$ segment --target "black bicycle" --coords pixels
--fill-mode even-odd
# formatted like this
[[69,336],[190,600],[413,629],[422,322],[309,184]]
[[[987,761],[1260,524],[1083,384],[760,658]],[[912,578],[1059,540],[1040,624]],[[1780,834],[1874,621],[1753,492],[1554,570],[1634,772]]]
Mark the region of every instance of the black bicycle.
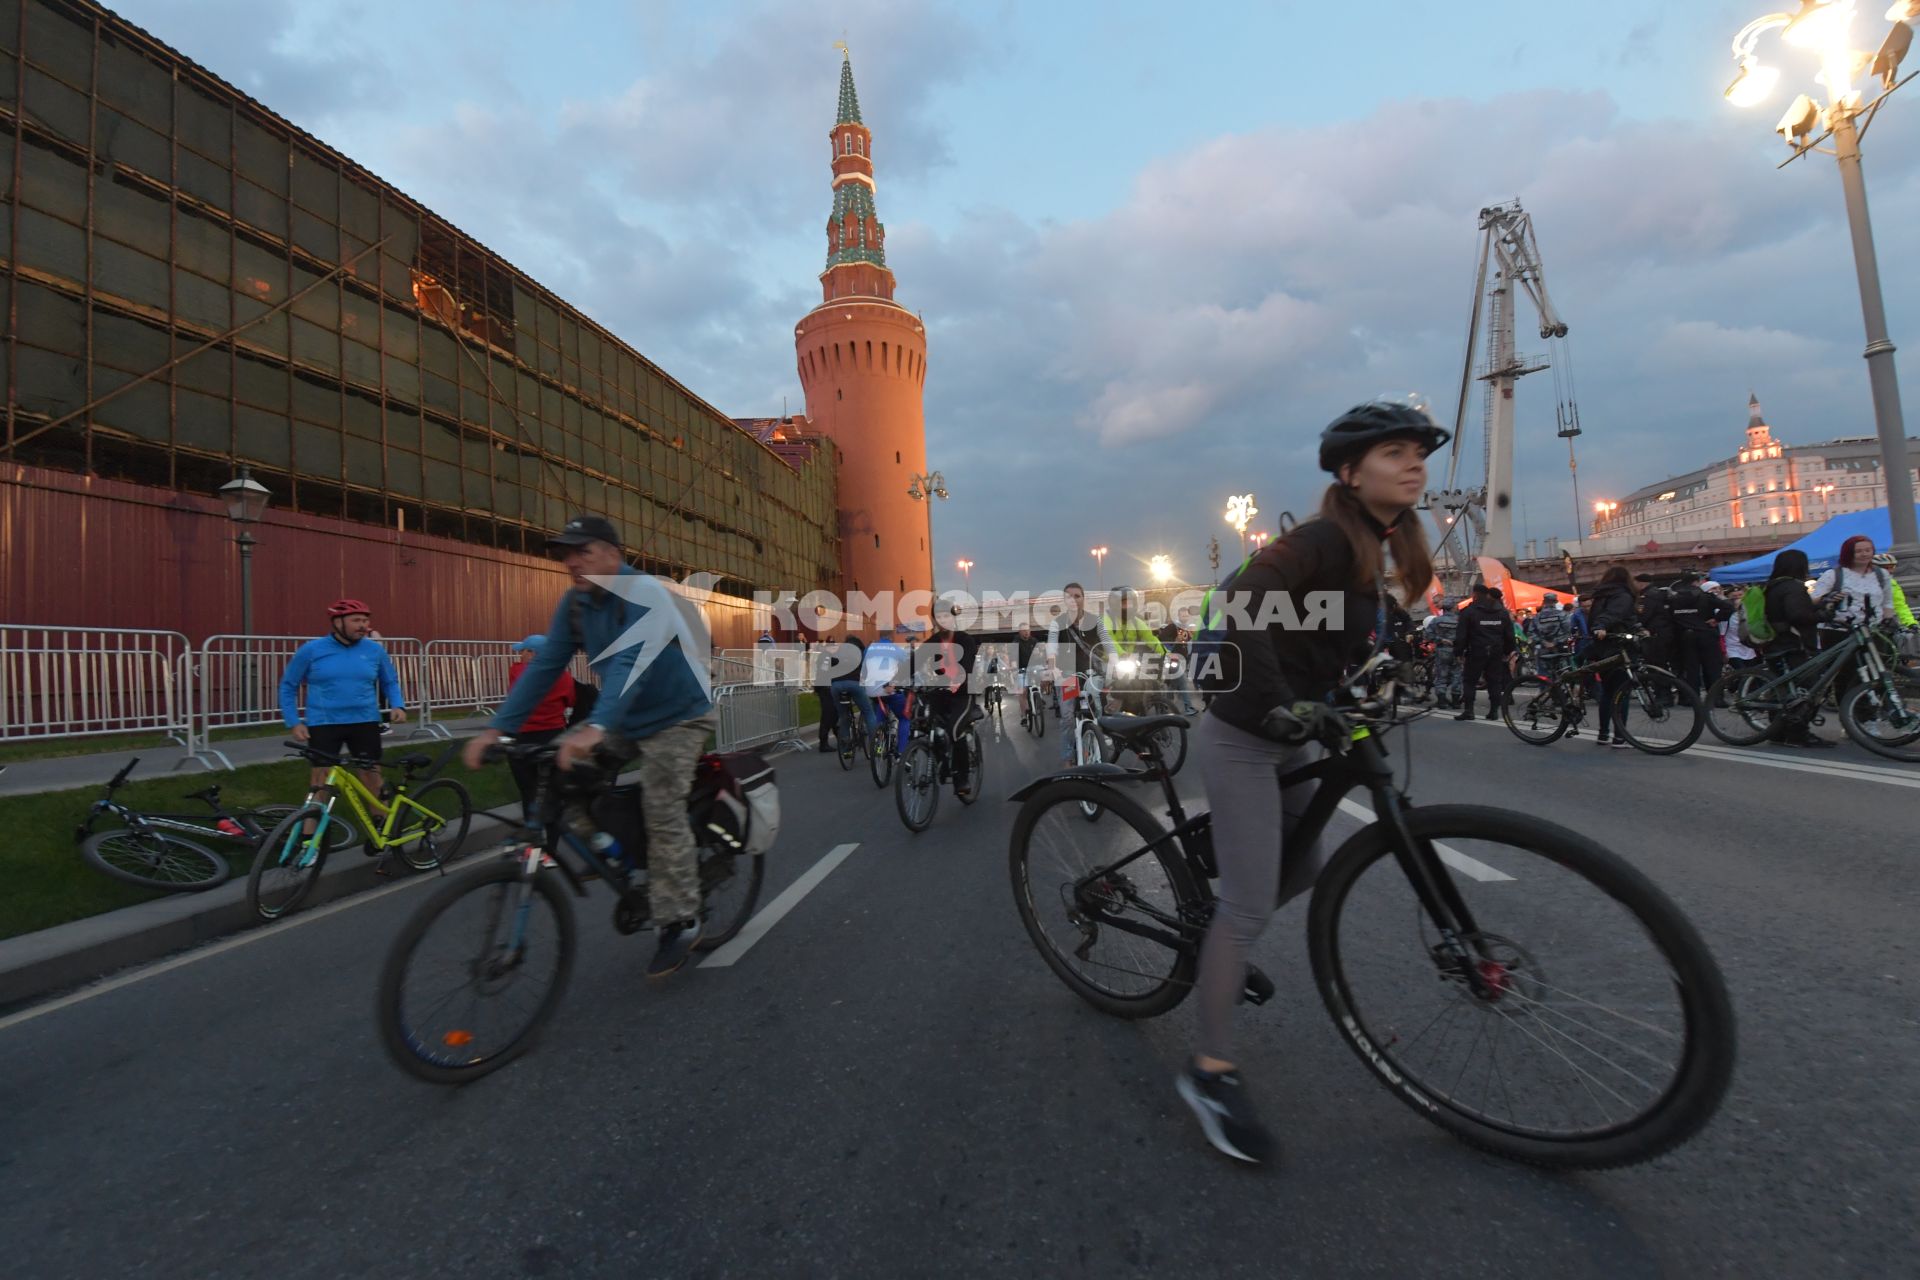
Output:
[[856,755],[871,754],[872,742],[850,692],[838,689],[835,693],[835,722],[833,730],[837,757],[843,771],[851,771]]
[[[276,825],[301,806],[280,803],[233,810],[221,803],[221,787],[216,783],[183,798],[205,804],[208,813],[145,813],[113,798],[140,761],[134,757],[106,784],[104,795],[90,806],[86,819],[74,830],[82,859],[101,873],[133,885],[167,891],[200,891],[219,886],[232,875],[226,856],[201,841],[237,843],[255,852]],[[351,822],[338,821],[327,834],[330,851],[348,847],[360,839]],[[102,831],[95,828],[109,817],[119,825]]]
[[[379,984],[376,1014],[383,1042],[399,1067],[429,1082],[460,1085],[490,1073],[526,1051],[555,1011],[572,969],[577,944],[573,907],[566,891],[585,899],[587,880],[600,879],[615,892],[614,928],[625,936],[652,926],[647,880],[647,837],[639,788],[578,771],[557,777],[555,745],[499,744],[487,749],[490,761],[513,756],[532,764],[538,778],[532,810],[539,817],[485,863],[450,881],[417,909],[390,946]],[[705,927],[697,951],[712,951],[737,935],[756,905],[764,876],[764,852],[777,831],[751,803],[748,790],[772,783],[772,772],[757,757],[708,755],[699,759],[687,813],[697,842]],[[622,858],[612,863],[562,824],[563,786],[591,793],[594,822],[620,842]],[[762,773],[745,777],[732,761],[750,761]],[[579,871],[557,854],[563,846],[586,866]]]
[[[1608,671],[1621,670],[1625,676],[1615,695],[1612,717],[1615,732],[1640,751],[1655,755],[1675,755],[1697,742],[1707,722],[1700,693],[1671,672],[1646,662],[1639,646],[1642,635],[1623,635],[1612,653],[1582,665],[1565,665],[1552,676],[1540,675],[1519,678],[1503,708],[1503,720],[1514,735],[1530,745],[1543,746],[1577,733],[1585,718],[1589,692]],[[1637,708],[1641,716],[1630,718],[1628,711]]]
[[[958,734],[950,733],[942,718],[935,714],[925,694],[916,694],[911,701],[909,741],[894,776],[897,810],[906,828],[917,835],[931,825],[937,809],[940,785],[951,781],[955,796],[964,804],[973,804],[981,793],[985,762],[976,725],[980,712],[970,703],[961,717]],[[968,766],[964,783],[953,768],[955,747],[964,744]]]
[[[1499,1155],[1549,1166],[1604,1167],[1640,1162],[1675,1147],[1707,1124],[1726,1092],[1736,1056],[1735,1018],[1720,970],[1694,926],[1643,873],[1582,834],[1526,814],[1472,805],[1413,806],[1396,784],[1382,732],[1394,726],[1390,701],[1352,688],[1338,695],[1345,724],[1323,758],[1290,771],[1278,785],[1319,784],[1289,843],[1282,890],[1311,875],[1316,846],[1349,791],[1369,792],[1375,820],[1344,842],[1314,879],[1307,924],[1312,973],[1325,1007],[1356,1056],[1397,1098],[1451,1134]],[[1145,764],[1134,770],[1101,763],[1042,778],[1023,788],[1010,846],[1010,871],[1019,914],[1048,967],[1074,992],[1103,1012],[1126,1018],[1158,1016],[1179,1004],[1194,983],[1200,946],[1216,907],[1209,883],[1217,874],[1208,813],[1187,814],[1153,743],[1155,718],[1103,717],[1102,731],[1133,743]],[[1157,781],[1168,816],[1157,819],[1123,786]],[[1245,995],[1256,1004],[1272,993],[1272,983],[1250,970]],[[1090,800],[1118,820],[1090,827],[1080,813]]]
[[871,776],[877,788],[885,789],[891,779],[895,763],[899,756],[898,733],[899,720],[892,708],[882,700],[875,699],[877,725],[871,733],[867,752]]
[[[1711,687],[1707,696],[1709,723],[1714,735],[1733,746],[1749,746],[1797,727],[1808,731],[1825,724],[1824,709],[1832,701],[1846,735],[1871,752],[1899,761],[1920,761],[1920,691],[1892,633],[1855,622],[1832,643],[1789,669],[1783,662],[1728,670]],[[1850,669],[1857,679],[1843,694],[1838,691],[1840,677]]]
[[1020,723],[1033,736],[1037,738],[1043,737],[1045,733],[1045,711],[1046,701],[1036,681],[1030,678],[1022,692],[1023,712]]

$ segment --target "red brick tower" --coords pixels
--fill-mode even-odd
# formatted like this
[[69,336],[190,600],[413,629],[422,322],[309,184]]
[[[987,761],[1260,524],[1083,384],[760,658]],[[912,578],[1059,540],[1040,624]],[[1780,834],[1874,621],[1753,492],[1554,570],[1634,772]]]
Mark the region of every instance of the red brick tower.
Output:
[[836,125],[831,131],[834,208],[827,226],[828,256],[821,278],[824,301],[795,326],[797,362],[811,424],[836,441],[842,451],[838,499],[844,588],[870,594],[931,589],[929,504],[909,497],[913,477],[926,471],[923,399],[926,341],[920,319],[893,301],[894,279],[884,260],[884,229],[875,211],[871,133],[862,123],[849,60],[843,60]]

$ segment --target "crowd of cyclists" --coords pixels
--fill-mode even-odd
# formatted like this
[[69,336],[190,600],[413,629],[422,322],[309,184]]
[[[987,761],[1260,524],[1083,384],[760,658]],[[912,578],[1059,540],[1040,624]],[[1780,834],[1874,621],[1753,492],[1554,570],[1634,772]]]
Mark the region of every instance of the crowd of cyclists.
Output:
[[[1431,703],[1472,720],[1483,688],[1488,717],[1499,715],[1517,680],[1539,677],[1637,640],[1700,690],[1712,685],[1724,664],[1782,663],[1820,645],[1823,621],[1856,618],[1912,628],[1913,616],[1872,545],[1849,539],[1837,567],[1809,586],[1805,554],[1783,551],[1761,596],[1774,639],[1763,656],[1748,636],[1740,593],[1692,575],[1649,586],[1616,565],[1592,589],[1545,595],[1538,610],[1510,612],[1500,591],[1484,586],[1459,599],[1424,598],[1435,575],[1418,506],[1426,487],[1426,457],[1451,438],[1418,403],[1375,401],[1345,412],[1323,431],[1318,463],[1331,476],[1318,515],[1251,554],[1215,588],[1254,601],[1331,592],[1343,605],[1329,625],[1301,628],[1262,613],[1186,609],[1154,629],[1137,591],[1117,586],[1096,610],[1079,582],[1065,584],[1059,616],[1002,630],[967,630],[961,601],[943,595],[925,618],[906,620],[868,640],[855,633],[815,643],[811,681],[820,706],[818,750],[829,753],[855,740],[871,750],[905,753],[915,722],[938,726],[953,746],[944,766],[959,791],[988,763],[975,757],[982,688],[1017,689],[1021,727],[1043,731],[1047,709],[1057,717],[1056,765],[1074,768],[1079,713],[1137,712],[1152,695],[1193,716],[1192,745],[1212,813],[1218,904],[1199,954],[1199,1035],[1175,1085],[1211,1144],[1240,1161],[1267,1161],[1275,1144],[1250,1101],[1233,1035],[1253,947],[1283,896],[1310,888],[1324,850],[1289,848],[1288,833],[1307,799],[1274,781],[1316,753],[1340,723],[1330,696],[1356,658],[1388,646],[1407,669],[1428,671]],[[464,753],[473,768],[509,733],[558,743],[558,766],[606,782],[633,765],[641,771],[656,952],[646,972],[657,979],[680,970],[701,938],[703,906],[686,806],[695,764],[715,723],[713,700],[692,655],[673,640],[632,679],[636,649],[617,644],[654,605],[596,586],[595,579],[637,576],[611,523],[583,515],[549,539],[571,576],[544,635],[528,637],[511,693]],[[405,699],[361,602],[346,600],[330,608],[331,628],[289,670],[284,702],[294,732],[367,762],[379,759],[380,696],[402,718]],[[576,651],[589,655],[602,692],[590,707],[577,707],[566,669]],[[564,823],[581,839],[602,840],[584,787],[567,804]],[[1627,745],[1609,716],[1612,671],[1599,691],[1599,743]],[[1782,741],[1818,745],[1802,728],[1783,726]],[[306,685],[304,713],[292,694]]]

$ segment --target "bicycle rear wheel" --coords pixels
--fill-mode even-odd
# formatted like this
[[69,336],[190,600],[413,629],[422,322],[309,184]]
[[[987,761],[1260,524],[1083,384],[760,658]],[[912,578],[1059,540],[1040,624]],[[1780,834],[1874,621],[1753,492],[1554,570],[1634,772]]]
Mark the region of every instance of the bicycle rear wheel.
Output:
[[133,885],[170,892],[199,891],[216,887],[230,877],[229,863],[220,854],[192,841],[165,832],[116,829],[92,833],[80,845],[82,859],[104,875]]
[[879,727],[875,729],[873,739],[868,752],[870,772],[876,787],[885,789],[891,778],[896,755],[897,731],[892,720],[883,720]]
[[555,872],[543,870],[527,881],[518,859],[494,861],[444,885],[413,914],[389,948],[379,985],[376,1015],[384,1045],[398,1067],[431,1083],[462,1084],[490,1073],[526,1051],[555,1010],[570,975],[576,943],[573,912]]
[[457,854],[469,830],[472,811],[472,799],[463,784],[444,778],[429,783],[417,791],[408,793],[410,799],[434,816],[417,812],[410,807],[404,809],[401,820],[406,825],[394,838],[401,860],[413,870],[431,870]]
[[1523,742],[1538,746],[1548,745],[1560,739],[1569,727],[1571,710],[1566,687],[1547,679],[1535,677],[1521,680],[1503,706],[1502,715],[1507,728]]
[[[354,823],[336,813],[331,818],[324,836],[328,854],[348,849],[361,841],[361,835]],[[302,806],[283,804],[259,805],[251,811],[263,829],[269,831],[287,816]]]
[[956,747],[963,747],[968,762],[967,783],[963,788],[956,780],[954,788],[956,797],[963,804],[971,805],[980,797],[983,789],[985,762],[981,739],[976,727],[970,726],[957,740]]
[[1775,716],[1788,694],[1784,686],[1761,697],[1760,691],[1773,679],[1765,671],[1753,669],[1729,669],[1716,680],[1704,697],[1707,726],[1721,741],[1733,746],[1751,746],[1764,741],[1773,732]]
[[765,871],[764,856],[738,853],[724,847],[704,846],[697,851],[699,874],[702,882],[704,922],[701,940],[695,944],[695,951],[705,952],[714,950],[735,937],[751,917],[761,891]]
[[895,772],[894,781],[897,811],[907,829],[916,834],[927,829],[936,813],[939,796],[938,763],[931,743],[923,737],[911,740]]
[[[1075,890],[1079,882],[1160,838],[1166,831],[1133,799],[1090,780],[1069,779],[1049,784],[1027,799],[1016,817],[1009,847],[1009,867],[1017,908],[1032,941],[1049,967],[1070,989],[1101,1011],[1125,1018],[1157,1017],[1178,1005],[1191,989],[1210,903],[1204,889],[1194,884],[1177,850],[1156,850]],[[1113,811],[1118,821],[1091,829],[1083,820],[1082,807],[1090,796],[1098,799],[1097,809]]]
[[1588,838],[1527,815],[1470,805],[1407,809],[1413,839],[1436,850],[1474,923],[1470,961],[1489,994],[1481,994],[1434,928],[1398,863],[1386,825],[1374,823],[1342,845],[1316,884],[1309,913],[1309,950],[1321,998],[1357,1055],[1385,1086],[1416,1112],[1469,1143],[1508,1158],[1557,1167],[1607,1167],[1641,1162],[1679,1145],[1708,1122],[1723,1098],[1735,1061],[1735,1020],[1724,982],[1703,940],[1681,912],[1647,877]]
[[1038,739],[1045,735],[1045,705],[1037,691],[1030,689],[1028,699],[1028,716],[1027,727],[1031,735]]
[[[1662,756],[1678,754],[1698,740],[1706,721],[1699,692],[1673,674],[1658,667],[1646,666],[1623,688],[1616,703],[1615,732],[1645,753]],[[1628,715],[1630,707],[1639,714]]]
[[[321,821],[330,821],[323,805],[301,806],[281,821],[259,844],[249,876],[248,900],[262,920],[276,920],[295,909],[316,884],[328,853],[325,833],[317,828]],[[303,829],[310,820],[316,828],[311,834]]]

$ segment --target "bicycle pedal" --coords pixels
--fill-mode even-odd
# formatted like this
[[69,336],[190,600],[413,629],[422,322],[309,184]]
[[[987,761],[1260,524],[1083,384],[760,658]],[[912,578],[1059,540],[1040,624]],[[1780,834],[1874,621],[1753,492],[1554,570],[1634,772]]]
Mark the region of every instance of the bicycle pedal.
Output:
[[1242,995],[1243,1001],[1256,1006],[1264,1004],[1276,994],[1276,987],[1270,978],[1256,966],[1249,964]]

